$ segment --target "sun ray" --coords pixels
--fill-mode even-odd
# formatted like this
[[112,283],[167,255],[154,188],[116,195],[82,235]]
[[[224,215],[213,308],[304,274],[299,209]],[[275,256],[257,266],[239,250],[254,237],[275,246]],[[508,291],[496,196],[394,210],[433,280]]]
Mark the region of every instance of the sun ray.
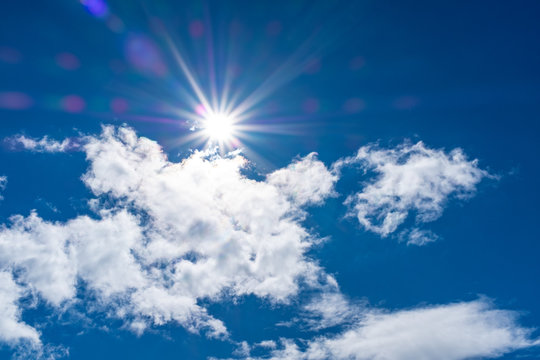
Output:
[[168,36],[166,36],[166,40],[177,62],[199,100],[207,109],[211,108],[210,104],[204,93],[197,82],[193,74],[190,70],[179,51],[172,41],[172,39]]

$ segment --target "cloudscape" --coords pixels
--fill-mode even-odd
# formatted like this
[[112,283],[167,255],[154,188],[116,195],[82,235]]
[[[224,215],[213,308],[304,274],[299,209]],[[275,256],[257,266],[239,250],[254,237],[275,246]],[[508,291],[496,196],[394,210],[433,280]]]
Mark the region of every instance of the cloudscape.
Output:
[[1,15],[0,73],[0,359],[276,359],[441,360],[537,358],[540,354],[539,264],[538,197],[538,80],[537,61],[540,7],[532,2],[427,4],[415,2],[326,1],[266,2],[130,2],[97,0],[63,1],[53,4],[25,0],[7,5]]

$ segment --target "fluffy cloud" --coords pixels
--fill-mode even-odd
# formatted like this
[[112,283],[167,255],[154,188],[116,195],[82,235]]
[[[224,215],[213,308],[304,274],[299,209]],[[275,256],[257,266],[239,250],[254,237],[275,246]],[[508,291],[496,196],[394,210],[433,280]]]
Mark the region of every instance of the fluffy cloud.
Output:
[[270,358],[277,360],[298,360],[302,359],[317,360],[329,359],[382,360],[429,360],[433,359],[450,360],[457,360],[473,358],[496,357],[508,352],[527,347],[538,345],[540,340],[530,340],[531,330],[519,326],[516,322],[516,314],[510,311],[493,309],[489,303],[483,300],[459,303],[400,311],[390,313],[373,311],[365,313],[360,321],[349,329],[333,337],[321,337],[308,341],[307,346],[301,348],[294,341],[285,339],[280,349],[272,351]]
[[40,344],[39,333],[32,327],[26,324],[20,320],[20,310],[18,306],[18,301],[25,291],[20,286],[15,283],[10,273],[6,272],[0,272],[0,341],[10,344],[18,342],[21,340],[27,340],[35,344]]
[[[372,147],[361,148],[357,157],[339,160],[331,171],[312,153],[267,176],[263,182],[249,179],[241,172],[248,161],[236,153],[223,157],[211,152],[197,152],[177,163],[169,161],[157,143],[137,135],[129,128],[105,127],[100,136],[86,137],[76,146],[86,153],[89,166],[82,179],[96,197],[89,204],[94,213],[59,222],[46,221],[33,211],[27,216],[15,215],[0,231],[0,341],[10,344],[27,341],[42,349],[38,331],[21,320],[21,296],[38,297],[54,308],[63,309],[82,299],[96,299],[88,308],[122,320],[135,332],[142,333],[147,327],[176,322],[192,332],[204,331],[210,337],[227,337],[226,325],[214,318],[199,304],[251,294],[275,302],[286,303],[299,292],[302,285],[317,287],[319,293],[300,312],[311,331],[347,324],[347,329],[339,335],[314,338],[300,347],[292,340],[282,340],[281,347],[271,340],[250,346],[242,342],[237,355],[248,356],[251,350],[269,351],[275,359],[463,359],[476,356],[494,356],[537,343],[529,339],[529,330],[519,327],[512,312],[496,310],[483,300],[388,313],[371,311],[352,305],[339,291],[337,283],[305,254],[319,240],[301,225],[306,214],[302,207],[321,204],[328,197],[335,196],[334,186],[342,166],[359,163],[379,174],[378,178],[346,201],[367,229],[386,235],[396,230],[410,211],[416,211],[418,223],[439,217],[449,196],[466,197],[473,193],[478,182],[488,174],[456,149],[450,153],[428,149],[421,143],[392,150],[379,150]],[[70,145],[43,139],[22,146],[35,151],[65,151]],[[410,243],[423,244],[432,240],[435,235],[415,227],[403,233]]]
[[317,153],[312,153],[304,158],[296,161],[291,164],[286,168],[278,170],[270,174],[267,178],[267,182],[277,187],[299,205],[310,204],[320,204],[329,196],[334,195],[334,185],[338,179],[337,175],[329,171],[323,163],[316,158]]
[[[86,154],[90,166],[82,180],[97,197],[90,203],[96,216],[82,216],[63,222],[47,222],[34,212],[26,217],[16,215],[0,231],[0,269],[8,274],[11,270],[20,286],[56,307],[64,306],[77,299],[83,282],[85,291],[92,291],[98,302],[90,307],[125,320],[135,332],[142,332],[146,327],[174,321],[195,332],[205,330],[209,336],[224,336],[227,332],[223,322],[213,318],[197,303],[203,299],[217,301],[226,296],[239,296],[251,294],[277,302],[286,302],[297,293],[301,282],[316,285],[323,274],[320,268],[304,255],[315,239],[301,224],[305,213],[298,206],[316,203],[333,194],[334,177],[313,154],[299,160],[292,166],[269,175],[267,182],[247,179],[241,172],[246,160],[236,153],[226,158],[208,152],[196,152],[178,164],[168,161],[158,144],[148,139],[138,137],[131,129],[106,127],[100,136],[86,138],[81,148]],[[319,175],[320,185],[314,180],[305,185],[296,177]],[[13,298],[7,298],[17,312]],[[284,177],[294,185],[288,188]]]
[[96,195],[109,195],[127,202],[148,216],[147,244],[141,252],[146,267],[154,264],[175,263],[170,270],[174,283],[195,297],[219,298],[225,288],[234,295],[253,294],[282,302],[297,291],[297,279],[302,276],[312,279],[318,270],[313,263],[306,261],[303,254],[310,245],[310,236],[300,224],[302,214],[296,211],[296,207],[278,187],[270,183],[250,180],[240,173],[247,160],[238,155],[225,158],[198,151],[181,163],[169,163],[157,144],[147,139],[137,137],[131,130],[106,128],[101,138],[89,141],[85,148],[91,165],[83,180]]
[[29,217],[15,216],[11,218],[12,226],[8,228],[4,226],[0,232],[0,267],[5,270],[14,269],[19,275],[19,281],[29,285],[31,289],[39,292],[42,297],[54,305],[58,305],[63,301],[73,297],[75,293],[75,266],[65,251],[67,236],[63,227],[44,222],[33,212]]
[[[380,149],[373,146],[367,146],[360,148],[356,156],[339,161],[334,166],[338,169],[344,166],[358,163],[367,170],[378,174],[374,181],[368,182],[361,191],[347,198],[346,203],[350,208],[350,215],[355,216],[363,227],[384,236],[391,234],[404,222],[411,212],[416,213],[416,223],[430,222],[441,216],[446,203],[451,196],[464,200],[474,194],[477,184],[484,178],[490,176],[486,171],[479,168],[477,160],[468,160],[461,149],[455,149],[448,153],[441,150],[427,148],[421,141],[413,145],[405,143],[394,149]],[[422,245],[435,239],[425,232],[416,229],[407,234],[410,244]]]
[[62,152],[79,149],[81,145],[80,142],[81,139],[64,139],[62,142],[51,139],[46,136],[40,139],[31,138],[23,135],[19,135],[7,139],[8,143],[14,148],[21,147],[26,150],[37,152],[53,153]]

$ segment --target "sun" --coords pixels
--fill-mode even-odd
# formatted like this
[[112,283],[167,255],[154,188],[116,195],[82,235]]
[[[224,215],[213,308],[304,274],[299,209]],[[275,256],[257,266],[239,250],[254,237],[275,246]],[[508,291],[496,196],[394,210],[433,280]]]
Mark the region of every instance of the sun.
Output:
[[212,112],[205,115],[205,116],[202,122],[202,128],[206,136],[211,140],[218,142],[225,142],[230,140],[233,138],[235,130],[234,119],[226,114],[220,113],[216,113]]

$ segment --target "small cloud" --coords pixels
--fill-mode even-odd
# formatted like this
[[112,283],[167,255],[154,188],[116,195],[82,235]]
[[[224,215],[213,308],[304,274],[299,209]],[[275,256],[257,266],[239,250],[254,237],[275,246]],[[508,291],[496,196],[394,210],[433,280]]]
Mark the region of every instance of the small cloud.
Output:
[[29,137],[22,135],[12,136],[3,140],[14,150],[20,149],[43,153],[55,153],[80,150],[82,145],[84,142],[84,138],[69,138],[59,141],[51,139],[47,136],[39,139]]
[[411,230],[405,230],[401,232],[399,236],[400,240],[405,241],[407,245],[411,245],[422,246],[434,241],[438,240],[439,237],[431,231],[415,228]]
[[[441,216],[449,199],[454,198],[462,200],[473,196],[479,183],[485,178],[494,178],[487,171],[479,168],[477,160],[468,160],[463,151],[458,148],[448,152],[438,149],[432,149],[419,142],[415,144],[405,143],[393,149],[382,149],[374,145],[362,146],[355,156],[337,161],[333,166],[336,171],[345,166],[360,164],[367,173],[372,172],[377,175],[366,181],[362,190],[348,197],[345,202],[349,209],[349,215],[355,217],[364,228],[385,237],[394,232],[412,213],[416,215],[416,222],[420,224],[433,221]],[[437,239],[432,233],[418,229],[407,231],[408,244],[422,245]]]

